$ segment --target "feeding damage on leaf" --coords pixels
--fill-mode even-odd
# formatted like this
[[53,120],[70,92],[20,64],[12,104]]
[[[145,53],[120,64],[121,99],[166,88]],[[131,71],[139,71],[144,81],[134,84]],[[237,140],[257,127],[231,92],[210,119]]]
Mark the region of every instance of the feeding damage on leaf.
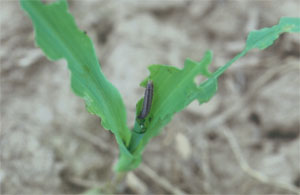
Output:
[[[38,1],[21,0],[21,7],[27,12],[33,23],[35,34],[35,39],[37,44],[51,60],[66,59],[71,75],[71,86],[75,94],[79,96],[85,100],[88,111],[100,117],[104,128],[109,130],[114,134],[120,149],[120,157],[118,162],[115,166],[115,171],[127,171],[136,168],[140,163],[142,159],[142,153],[145,147],[152,137],[156,136],[167,123],[170,122],[174,114],[182,110],[193,101],[197,99],[200,104],[209,101],[217,91],[218,79],[230,65],[243,56],[250,50],[255,48],[264,49],[270,46],[283,32],[300,32],[300,18],[281,18],[279,24],[272,27],[259,30],[249,34],[244,50],[219,69],[212,73],[207,69],[212,61],[212,51],[207,51],[200,62],[186,59],[183,70],[172,66],[158,65],[152,65],[149,67],[150,75],[142,82],[142,86],[146,87],[145,96],[137,104],[136,119],[134,127],[131,132],[126,123],[126,112],[124,103],[118,90],[107,79],[103,73],[95,53],[94,47],[90,38],[78,28],[73,17],[68,10],[68,5],[66,0],[59,0],[54,3],[46,5]],[[205,80],[199,84],[195,84],[194,79],[199,75],[204,76]]]

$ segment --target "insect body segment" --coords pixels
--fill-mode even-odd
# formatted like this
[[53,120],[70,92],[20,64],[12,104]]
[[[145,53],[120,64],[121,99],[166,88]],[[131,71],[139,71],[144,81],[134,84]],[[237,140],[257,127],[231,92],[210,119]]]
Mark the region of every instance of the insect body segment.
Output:
[[142,110],[139,116],[138,117],[139,119],[143,119],[146,118],[146,117],[150,111],[152,102],[153,92],[153,83],[150,79],[147,84],[146,90],[145,91],[143,105]]

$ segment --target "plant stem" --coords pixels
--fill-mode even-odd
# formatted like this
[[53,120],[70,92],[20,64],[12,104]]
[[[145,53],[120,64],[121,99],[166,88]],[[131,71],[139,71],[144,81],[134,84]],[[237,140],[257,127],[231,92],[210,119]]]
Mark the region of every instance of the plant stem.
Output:
[[128,172],[113,172],[115,173],[111,181],[107,182],[107,183],[103,189],[101,189],[105,192],[103,193],[113,194],[117,193],[119,190],[120,192],[121,184],[124,180],[126,175],[127,175]]
[[216,79],[225,72],[226,69],[237,60],[243,56],[248,52],[248,50],[246,47],[242,52],[237,55],[232,59],[224,65],[218,69],[216,69],[218,70],[214,72],[213,75]]

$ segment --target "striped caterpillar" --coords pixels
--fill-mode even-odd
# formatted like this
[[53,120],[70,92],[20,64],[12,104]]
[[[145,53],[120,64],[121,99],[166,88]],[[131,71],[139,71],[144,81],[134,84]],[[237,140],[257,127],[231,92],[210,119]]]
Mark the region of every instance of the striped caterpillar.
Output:
[[138,117],[139,119],[143,119],[146,118],[146,117],[150,111],[152,102],[153,92],[153,83],[150,79],[147,84],[144,96],[143,105],[142,110]]

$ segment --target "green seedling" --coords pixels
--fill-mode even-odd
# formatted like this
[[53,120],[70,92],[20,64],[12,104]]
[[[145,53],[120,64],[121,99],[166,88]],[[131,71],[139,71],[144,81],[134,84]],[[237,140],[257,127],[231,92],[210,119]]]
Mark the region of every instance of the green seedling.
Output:
[[[153,65],[149,66],[150,75],[141,82],[141,86],[147,87],[145,97],[139,100],[136,106],[136,115],[135,124],[132,130],[126,125],[126,111],[123,101],[119,92],[106,78],[102,72],[91,40],[87,35],[76,26],[73,16],[68,12],[67,0],[59,0],[51,4],[46,5],[39,1],[21,0],[21,7],[26,11],[33,23],[35,34],[36,45],[39,46],[50,60],[66,59],[71,75],[71,86],[75,94],[83,98],[85,102],[87,110],[101,118],[101,123],[104,128],[111,131],[114,135],[119,146],[120,152],[120,156],[118,161],[114,168],[117,171],[128,171],[136,168],[141,163],[143,150],[151,138],[159,134],[161,130],[172,118],[174,114],[182,110],[189,105],[192,101],[196,100],[201,104],[209,101],[217,91],[218,79],[230,65],[243,56],[251,50],[257,48],[261,50],[270,46],[282,33],[289,32],[300,32],[300,18],[291,18],[285,17],[281,18],[278,24],[270,28],[265,28],[250,32],[244,49],[226,64],[218,69],[214,72],[210,72],[208,68],[212,61],[212,51],[207,51],[200,62],[189,59],[186,59],[182,70],[172,66],[160,65]],[[198,85],[195,84],[194,79],[199,74],[207,79]]]

